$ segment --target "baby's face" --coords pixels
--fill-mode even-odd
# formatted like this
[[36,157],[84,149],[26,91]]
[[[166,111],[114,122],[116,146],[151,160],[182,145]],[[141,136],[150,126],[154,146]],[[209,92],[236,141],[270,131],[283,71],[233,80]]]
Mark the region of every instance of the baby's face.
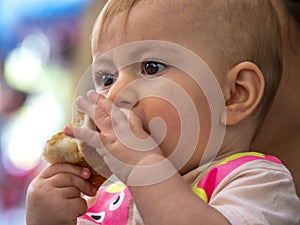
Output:
[[[173,6],[167,5],[166,1],[157,0],[154,4],[144,1],[133,7],[129,15],[128,21],[124,27],[124,18],[122,13],[115,15],[99,38],[93,37],[97,42],[97,48],[93,49],[93,60],[94,80],[98,91],[113,101],[118,107],[131,109],[134,113],[138,115],[143,124],[143,128],[149,133],[159,142],[162,150],[167,157],[175,150],[183,131],[183,117],[188,118],[189,112],[180,112],[169,99],[175,99],[176,104],[187,108],[190,107],[188,102],[176,97],[180,88],[188,96],[196,110],[197,118],[201,127],[201,131],[197,138],[196,151],[188,162],[181,171],[182,174],[198,166],[207,143],[210,134],[211,124],[211,114],[207,100],[203,92],[199,86],[187,73],[171,64],[166,63],[168,60],[163,59],[150,48],[145,48],[134,55],[135,60],[116,70],[110,69],[113,66],[102,66],[104,65],[116,65],[115,58],[103,60],[102,56],[114,49],[133,42],[149,40],[160,40],[175,43],[198,53],[200,49],[195,42],[192,26],[186,26],[186,21],[182,18],[176,18],[177,10],[182,10]],[[161,118],[164,122],[166,134],[163,133],[162,123],[154,123],[150,126],[150,121],[154,118]],[[128,50],[128,56],[124,55],[122,57],[126,59],[131,58],[132,51]],[[194,128],[190,127],[191,137],[193,136]],[[191,146],[186,145],[183,151]],[[198,126],[198,122],[193,123]],[[161,137],[164,136],[163,141]]]

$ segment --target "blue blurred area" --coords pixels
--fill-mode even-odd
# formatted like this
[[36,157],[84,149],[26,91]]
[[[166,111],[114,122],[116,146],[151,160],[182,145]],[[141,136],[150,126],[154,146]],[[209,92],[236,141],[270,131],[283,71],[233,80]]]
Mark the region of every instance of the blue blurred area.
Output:
[[84,13],[95,0],[0,0],[0,225],[25,225],[25,195],[28,184],[44,165],[41,154],[45,140],[55,133],[69,121],[68,112],[72,106],[74,83],[71,58],[78,43],[80,28],[79,24]]
[[1,0],[0,3],[0,58],[4,59],[7,55],[10,50],[16,47],[17,44],[23,39],[27,29],[33,29],[34,25],[37,26],[42,26],[58,20],[72,20],[77,18],[91,2],[93,0]]

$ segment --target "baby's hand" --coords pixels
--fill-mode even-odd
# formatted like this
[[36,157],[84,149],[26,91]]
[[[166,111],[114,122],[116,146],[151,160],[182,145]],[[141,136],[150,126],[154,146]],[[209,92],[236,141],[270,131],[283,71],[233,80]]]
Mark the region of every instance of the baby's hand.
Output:
[[77,217],[83,215],[87,209],[87,202],[81,197],[81,193],[90,196],[94,196],[97,191],[92,185],[85,180],[90,176],[90,172],[88,169],[68,164],[60,163],[51,165],[43,170],[31,183],[27,191],[26,208],[26,219],[27,225],[75,225],[77,222]]
[[98,131],[94,131],[89,129],[79,128],[74,128],[75,137],[81,140],[97,150],[100,156],[102,156],[109,169],[122,181],[126,184],[128,177],[134,168],[136,172],[136,165],[149,166],[146,158],[152,158],[153,155],[163,155],[157,144],[147,132],[143,129],[143,125],[140,119],[131,111],[118,108],[108,99],[103,96],[98,94],[94,91],[90,91],[88,94],[88,100],[86,100],[81,97],[77,99],[77,106],[88,114],[90,118],[94,120],[95,124],[97,125]]

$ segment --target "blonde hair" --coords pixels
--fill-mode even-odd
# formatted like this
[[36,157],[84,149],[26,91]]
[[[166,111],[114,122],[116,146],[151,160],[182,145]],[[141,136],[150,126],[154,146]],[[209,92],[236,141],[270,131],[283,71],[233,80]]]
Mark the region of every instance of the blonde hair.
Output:
[[[281,78],[282,70],[281,48],[280,27],[276,12],[269,0],[177,0],[173,0],[172,4],[193,4],[193,11],[195,7],[195,16],[199,18],[194,18],[201,27],[201,31],[206,37],[201,36],[201,40],[208,41],[212,50],[216,56],[221,57],[224,64],[224,69],[228,70],[235,65],[243,61],[250,61],[256,64],[261,70],[264,75],[265,81],[265,91],[259,109],[260,119],[264,117],[270,107],[276,93]],[[149,0],[109,0],[96,21],[93,35],[95,38],[93,45],[97,48],[99,36],[104,26],[117,14],[121,12],[125,12],[124,26],[131,9],[138,3],[144,1],[151,1]],[[196,13],[197,9],[201,9],[201,13]]]

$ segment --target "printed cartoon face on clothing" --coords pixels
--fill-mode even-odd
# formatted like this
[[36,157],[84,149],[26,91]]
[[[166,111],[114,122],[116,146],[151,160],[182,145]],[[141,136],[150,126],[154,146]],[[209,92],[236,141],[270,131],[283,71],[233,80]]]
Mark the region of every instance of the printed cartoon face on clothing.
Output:
[[90,221],[97,224],[109,224],[122,225],[126,225],[128,219],[129,207],[131,200],[131,195],[127,188],[124,184],[120,183],[115,183],[102,188],[105,190],[101,190],[100,189],[101,193],[98,198],[96,203],[90,208],[88,210],[86,214],[79,218],[85,220]]

